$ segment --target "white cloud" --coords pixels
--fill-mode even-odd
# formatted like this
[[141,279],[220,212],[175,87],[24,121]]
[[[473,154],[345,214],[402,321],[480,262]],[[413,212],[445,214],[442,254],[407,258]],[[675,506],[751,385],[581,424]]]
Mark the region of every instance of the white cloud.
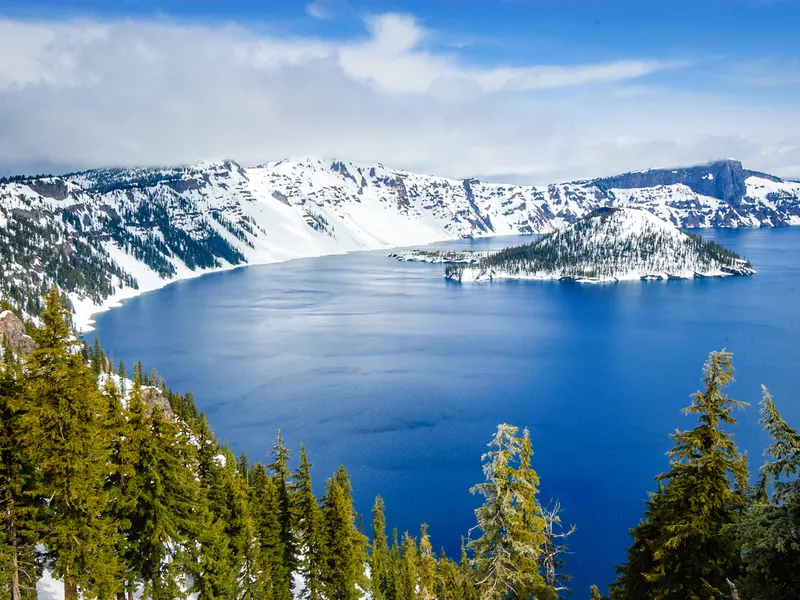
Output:
[[321,1],[318,0],[307,3],[305,9],[306,13],[311,17],[317,19],[326,19],[330,18],[331,14],[329,7]]
[[559,65],[523,64],[515,67],[469,63],[458,49],[433,50],[436,36],[408,15],[384,14],[366,19],[366,34],[342,42],[329,39],[258,34],[239,25],[192,25],[135,21],[113,22],[28,22],[0,20],[0,165],[62,165],[78,168],[116,164],[161,164],[229,157],[248,163],[299,155],[334,156],[453,176],[473,176],[544,182],[735,155],[757,168],[785,174],[800,163],[800,122],[797,105],[764,102],[746,105],[733,96],[695,92],[680,83],[656,86],[647,76],[677,72],[684,64],[670,59],[633,58],[602,63]]

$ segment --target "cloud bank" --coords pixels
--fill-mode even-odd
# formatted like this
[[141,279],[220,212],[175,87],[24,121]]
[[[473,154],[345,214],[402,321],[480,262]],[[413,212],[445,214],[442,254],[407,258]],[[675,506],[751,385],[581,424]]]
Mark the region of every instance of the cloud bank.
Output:
[[[719,157],[737,156],[750,166],[784,175],[800,175],[800,110],[796,105],[741,98],[732,92],[703,91],[682,82],[682,74],[694,66],[683,60],[650,57],[563,65],[526,64],[512,66],[471,63],[454,48],[442,50],[430,41],[436,36],[409,15],[385,14],[365,18],[364,33],[346,41],[260,33],[236,24],[204,25],[145,21],[90,21],[44,22],[0,20],[0,166],[34,171],[43,164],[75,169],[100,166],[169,164],[230,157],[248,165],[291,156],[337,157],[456,177],[474,176],[520,182],[545,182],[594,176],[647,167],[695,163]],[[329,17],[322,4],[311,3],[306,10],[318,20]]]

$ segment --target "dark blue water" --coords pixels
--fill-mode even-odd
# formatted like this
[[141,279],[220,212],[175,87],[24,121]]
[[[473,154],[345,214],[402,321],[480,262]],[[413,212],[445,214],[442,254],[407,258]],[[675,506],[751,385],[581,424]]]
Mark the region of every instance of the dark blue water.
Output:
[[[531,429],[543,498],[560,498],[566,521],[577,523],[568,567],[577,597],[586,596],[589,584],[612,582],[614,563],[624,560],[628,528],[636,524],[655,475],[667,467],[668,433],[694,424],[679,412],[699,385],[703,363],[710,350],[726,348],[734,352],[739,381],[730,389],[734,397],[757,404],[762,382],[768,385],[789,421],[800,427],[800,322],[797,305],[800,288],[800,230],[794,229],[705,232],[751,259],[760,272],[754,278],[589,285],[533,282],[460,285],[442,280],[442,266],[395,262],[382,252],[352,254],[236,270],[179,283],[131,301],[98,317],[98,333],[104,347],[129,363],[137,359],[159,370],[175,390],[192,390],[218,435],[255,459],[263,459],[278,426],[295,450],[303,441],[314,464],[316,492],[323,492],[325,479],[343,462],[352,474],[358,510],[367,516],[375,494],[385,497],[390,526],[416,531],[421,522],[429,523],[435,546],[443,545],[452,556],[474,521],[475,498],[467,490],[481,478],[480,457],[498,422],[507,422]],[[750,452],[752,467],[760,466],[766,441],[758,426],[756,405],[744,412],[735,430],[738,443]],[[512,239],[460,242],[449,246],[502,247]]]

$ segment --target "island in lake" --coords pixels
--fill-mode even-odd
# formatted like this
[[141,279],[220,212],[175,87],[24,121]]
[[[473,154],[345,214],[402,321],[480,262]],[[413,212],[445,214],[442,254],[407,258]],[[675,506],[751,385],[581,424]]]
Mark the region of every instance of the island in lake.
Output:
[[600,208],[566,228],[544,236],[529,244],[505,249],[495,253],[445,252],[414,251],[394,255],[398,260],[446,263],[445,277],[458,281],[489,281],[500,278],[513,279],[558,280],[582,282],[611,282],[623,280],[647,280],[680,279],[753,275],[755,271],[750,263],[734,252],[713,241],[708,241],[679,229],[644,210],[633,208]]

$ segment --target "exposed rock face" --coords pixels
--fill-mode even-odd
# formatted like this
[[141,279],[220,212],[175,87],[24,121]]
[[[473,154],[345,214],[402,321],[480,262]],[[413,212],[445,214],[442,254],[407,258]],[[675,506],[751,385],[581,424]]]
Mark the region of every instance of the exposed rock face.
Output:
[[12,349],[16,353],[22,355],[27,355],[34,349],[35,345],[31,337],[26,334],[23,322],[10,311],[4,311],[0,313],[0,340],[8,339]]
[[644,188],[680,184],[686,185],[695,193],[720,199],[737,205],[747,193],[746,178],[751,174],[743,169],[741,162],[733,160],[722,160],[707,165],[678,169],[656,169],[639,172],[634,172],[596,180],[591,182],[603,189],[617,188],[622,189]]
[[173,413],[168,401],[162,392],[158,388],[147,386],[141,388],[141,398],[148,410],[159,410],[167,416],[172,417]]

